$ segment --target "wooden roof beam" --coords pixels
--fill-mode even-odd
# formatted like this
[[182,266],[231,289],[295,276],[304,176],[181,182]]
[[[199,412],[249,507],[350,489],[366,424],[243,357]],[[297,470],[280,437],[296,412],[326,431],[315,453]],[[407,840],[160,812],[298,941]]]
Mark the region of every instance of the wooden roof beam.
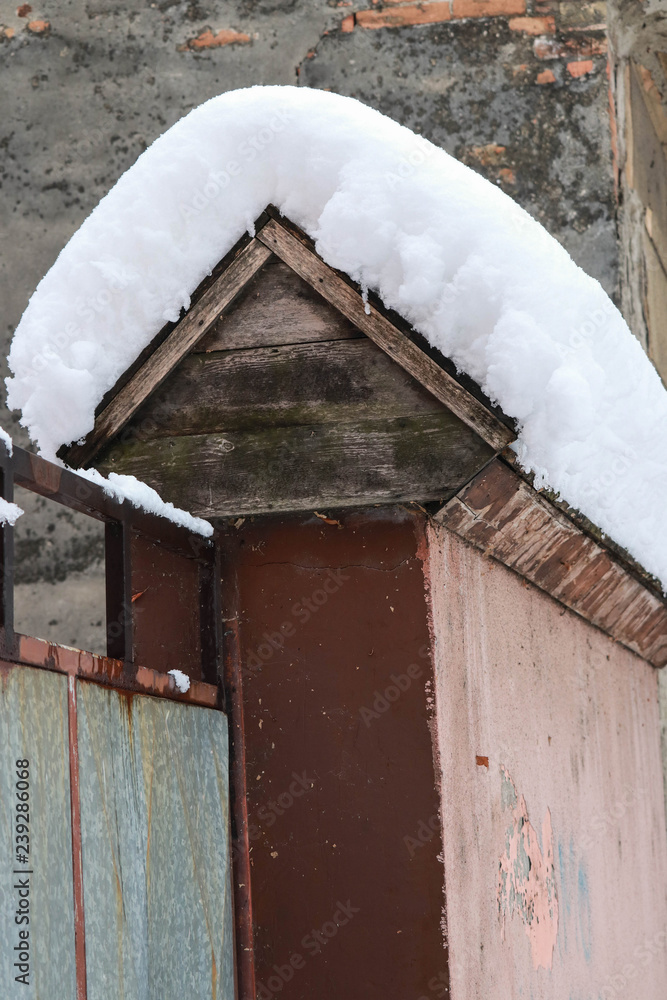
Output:
[[401,366],[496,451],[500,452],[515,439],[515,434],[481,402],[473,396],[446,371],[416,345],[374,306],[366,302],[358,291],[275,219],[271,219],[258,233],[256,238],[295,271],[397,363]]
[[558,601],[657,667],[667,665],[667,608],[665,601],[616,560],[608,550],[584,532],[500,459],[496,458],[435,515],[435,520],[537,586]]
[[247,244],[133,376],[120,390],[98,416],[93,429],[80,445],[75,444],[66,451],[65,458],[71,467],[85,467],[94,457],[101,446],[119,433],[151,393],[159,387],[178,363],[208,331],[224,310],[228,308],[248,283],[272,255],[269,249],[256,238]]

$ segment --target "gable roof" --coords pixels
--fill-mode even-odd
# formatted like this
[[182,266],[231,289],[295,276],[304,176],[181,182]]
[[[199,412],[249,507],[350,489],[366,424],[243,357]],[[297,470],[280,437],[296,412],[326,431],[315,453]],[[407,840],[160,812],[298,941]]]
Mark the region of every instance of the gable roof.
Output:
[[22,409],[22,420],[47,456],[90,431],[96,405],[168,321],[176,322],[194,289],[236,242],[267,203],[273,203],[312,237],[322,258],[378,296],[435,349],[471,378],[517,422],[516,452],[523,467],[581,511],[663,581],[667,581],[667,537],[662,524],[662,503],[667,490],[667,394],[645,354],[598,283],[585,275],[543,229],[499,190],[428,142],[351,99],[301,88],[269,87],[224,94],[192,112],[150,147],[116,185],[69,243],[33,297],[17,329],[10,356],[9,404]]
[[192,305],[180,321],[160,335],[159,342],[137,367],[106,395],[96,415],[94,428],[83,441],[61,449],[58,455],[73,467],[85,467],[117,435],[142,405],[225,312],[274,253],[476,433],[498,453],[516,438],[511,421],[490,404],[474,395],[445,366],[445,359],[436,351],[429,351],[426,342],[403,324],[400,330],[378,299],[365,298],[349,279],[325,263],[317,254],[310,240],[292,224],[281,218],[274,206],[269,206],[255,225],[255,237],[243,237],[218,269],[216,279],[194,295]]
[[492,452],[478,452],[476,473],[435,513],[435,520],[516,572],[656,666],[667,664],[667,607],[656,584],[624,553],[604,539],[577,512],[560,509],[554,499],[539,492],[521,471],[508,445],[516,438],[510,420],[467,380],[447,369],[447,359],[434,350],[399,317],[384,308],[374,295],[365,296],[353,282],[322,261],[308,237],[270,206],[255,224],[255,237],[243,237],[194,296],[191,307],[177,324],[168,324],[152,346],[105,397],[98,409],[94,427],[85,440],[61,451],[61,457],[71,465],[91,464],[110,445],[182,361],[226,314],[271,258],[278,257],[488,444]]

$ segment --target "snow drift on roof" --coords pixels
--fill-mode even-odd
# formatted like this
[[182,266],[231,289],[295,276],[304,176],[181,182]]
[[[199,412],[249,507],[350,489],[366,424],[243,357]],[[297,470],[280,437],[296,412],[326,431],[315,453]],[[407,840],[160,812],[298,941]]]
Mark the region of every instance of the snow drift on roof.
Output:
[[556,241],[505,194],[440,149],[355,100],[304,88],[257,87],[221,95],[192,111],[144,152],[82,225],[38,287],[16,331],[9,355],[8,405],[22,410],[22,421],[46,457],[53,458],[59,446],[81,438],[93,427],[95,405],[166,321],[176,321],[198,284],[271,202],[311,236],[324,259],[375,292],[484,388],[521,427],[516,449],[522,464],[623,546],[667,585],[667,534],[661,522],[667,487],[667,394],[647,358],[599,283],[580,270]]

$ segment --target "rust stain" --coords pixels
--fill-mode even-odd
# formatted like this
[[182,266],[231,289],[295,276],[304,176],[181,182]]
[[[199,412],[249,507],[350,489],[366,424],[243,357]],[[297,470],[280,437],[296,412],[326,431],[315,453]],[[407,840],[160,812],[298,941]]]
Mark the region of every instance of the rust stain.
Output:
[[502,940],[505,940],[506,922],[516,916],[522,921],[526,934],[530,940],[532,961],[535,969],[551,969],[558,928],[559,911],[554,868],[554,843],[550,812],[546,810],[542,826],[542,848],[536,832],[529,820],[524,795],[519,796],[513,781],[505,767],[501,766],[501,797],[503,809],[511,811],[511,818],[505,834],[505,850],[499,862],[497,896]]
[[489,760],[488,756],[476,755],[476,762],[477,766],[482,766],[488,769],[489,767]]
[[32,10],[31,4],[25,3],[17,7],[16,13],[18,17],[22,18],[27,17]]
[[187,692],[178,692],[173,676],[138,665],[126,673],[124,661],[48,642],[44,640],[18,634],[18,659],[21,664],[38,667],[107,685],[130,692],[160,696],[206,707],[217,708],[219,701],[219,691],[217,686],[193,679]]

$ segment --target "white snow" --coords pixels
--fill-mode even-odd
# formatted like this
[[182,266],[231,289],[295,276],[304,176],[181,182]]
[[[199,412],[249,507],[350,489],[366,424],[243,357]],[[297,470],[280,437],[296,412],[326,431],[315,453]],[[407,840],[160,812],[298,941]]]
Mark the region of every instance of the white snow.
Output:
[[14,503],[6,500],[0,497],[0,524],[7,524],[14,526],[19,517],[24,514],[24,510]]
[[215,530],[209,522],[174,506],[172,502],[165,502],[154,489],[132,475],[122,475],[111,472],[108,478],[103,477],[96,469],[76,469],[77,474],[102,487],[107,494],[120,502],[127,500],[135,507],[166,518],[190,531],[209,538]]
[[[7,524],[14,526],[19,517],[24,514],[24,510],[16,504],[0,497],[0,524]],[[0,428],[0,439],[6,447],[7,453],[11,456],[13,452],[13,441],[11,437],[7,432]]]
[[183,672],[177,669],[168,670],[168,674],[174,677],[176,687],[179,692],[184,693],[188,691],[190,687],[190,678]]
[[13,441],[11,437],[4,429],[0,428],[0,439],[4,444],[6,448],[8,455],[12,456],[13,452]]
[[141,155],[71,239],[37,289],[17,329],[10,353],[9,405],[22,410],[22,420],[46,457],[92,429],[95,405],[167,320],[176,321],[195,287],[271,202],[315,239],[320,254],[396,310],[471,377],[521,425],[516,451],[523,466],[590,518],[667,585],[667,539],[662,514],[667,488],[667,393],[640,346],[599,284],[579,269],[554,239],[501,191],[433,145],[353,99],[303,88],[258,87],[217,96],[188,114]]

